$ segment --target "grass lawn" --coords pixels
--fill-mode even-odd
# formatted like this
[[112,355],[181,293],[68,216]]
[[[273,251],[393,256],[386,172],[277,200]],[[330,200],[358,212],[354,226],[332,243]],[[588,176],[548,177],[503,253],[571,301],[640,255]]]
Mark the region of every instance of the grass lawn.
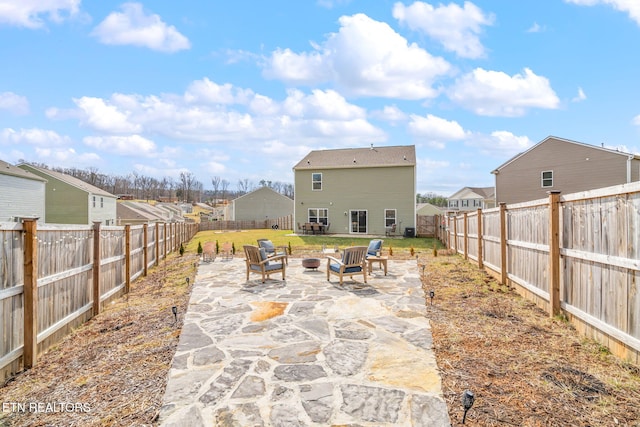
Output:
[[[371,237],[364,238],[360,237],[335,237],[331,235],[302,235],[298,236],[292,235],[292,230],[253,229],[255,230],[228,231],[217,231],[211,230],[198,232],[185,248],[186,252],[195,253],[199,242],[203,245],[208,241],[218,242],[221,247],[224,242],[232,242],[238,254],[243,252],[242,245],[257,245],[257,239],[262,238],[270,239],[277,246],[291,246],[291,256],[301,256],[321,250],[323,245],[329,248],[336,246],[341,249],[351,246],[368,246]],[[434,245],[439,249],[444,247],[440,242],[432,238],[417,238],[379,237],[384,240],[382,254],[404,257],[433,252]]]

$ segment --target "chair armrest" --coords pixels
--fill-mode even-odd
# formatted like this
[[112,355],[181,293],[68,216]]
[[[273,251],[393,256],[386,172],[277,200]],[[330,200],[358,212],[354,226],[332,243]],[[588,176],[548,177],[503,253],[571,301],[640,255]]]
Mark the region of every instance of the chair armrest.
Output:
[[269,259],[262,261],[265,262],[269,262],[280,259],[280,260],[284,260],[286,257],[286,255],[275,255],[268,258]]
[[328,262],[330,262],[332,260],[341,265],[344,265],[341,259],[338,259],[334,257],[328,256],[327,257]]

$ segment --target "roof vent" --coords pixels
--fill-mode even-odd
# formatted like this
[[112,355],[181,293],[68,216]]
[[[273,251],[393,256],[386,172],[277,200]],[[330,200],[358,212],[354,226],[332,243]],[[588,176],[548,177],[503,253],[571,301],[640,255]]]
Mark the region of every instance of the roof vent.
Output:
[[407,160],[406,156],[407,155],[403,156],[403,160],[407,161],[405,160]]
[[354,157],[353,162],[354,163],[356,163],[356,159]]
[[310,164],[310,160],[307,160],[307,164]]

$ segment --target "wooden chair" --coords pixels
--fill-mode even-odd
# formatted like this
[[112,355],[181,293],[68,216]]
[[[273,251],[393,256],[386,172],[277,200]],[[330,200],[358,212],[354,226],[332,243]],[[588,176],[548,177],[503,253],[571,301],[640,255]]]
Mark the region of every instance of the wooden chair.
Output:
[[330,256],[327,257],[327,281],[330,281],[330,274],[339,275],[339,284],[342,285],[344,276],[348,276],[352,278],[356,275],[362,274],[364,278],[364,282],[367,283],[367,275],[366,262],[367,246],[357,246],[347,248],[344,250],[341,260]]
[[231,242],[224,242],[222,246],[222,250],[221,251],[224,256],[226,260],[232,259],[234,255],[233,252],[233,247]]
[[370,242],[367,249],[367,257],[379,257],[381,254],[382,247],[383,243],[383,239],[374,239],[370,241]]
[[251,245],[245,245],[244,248],[246,265],[247,281],[249,280],[250,273],[262,274],[262,283],[264,283],[266,278],[270,278],[270,274],[282,272],[282,280],[285,280],[285,273],[286,265],[283,259],[285,256],[278,256],[268,257],[265,250]]
[[322,229],[322,225],[318,223],[312,223],[312,228],[313,234],[317,234],[321,233]]
[[287,246],[277,246],[277,247],[273,244],[271,240],[267,239],[257,239],[258,247],[265,249],[269,257],[280,256],[284,255],[286,264],[288,265],[288,250]]
[[396,224],[394,223],[389,227],[385,227],[385,235],[388,236],[392,236],[395,234],[396,228]]
[[203,262],[210,262],[215,260],[216,255],[215,246],[215,242],[206,242],[203,247]]

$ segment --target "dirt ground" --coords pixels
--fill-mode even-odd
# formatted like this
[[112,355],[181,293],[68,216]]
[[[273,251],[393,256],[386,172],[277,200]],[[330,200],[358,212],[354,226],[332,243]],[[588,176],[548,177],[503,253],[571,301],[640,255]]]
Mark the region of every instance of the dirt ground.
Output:
[[433,305],[427,302],[427,314],[431,321],[435,352],[442,377],[444,398],[447,402],[452,425],[462,425],[463,414],[462,395],[465,390],[474,392],[475,402],[467,414],[465,426],[640,426],[640,367],[623,361],[609,353],[607,349],[592,341],[580,337],[567,322],[560,318],[551,318],[544,312],[460,257],[442,252],[439,256],[419,259],[419,265],[426,265],[422,273],[425,292],[434,291]]
[[[467,414],[465,426],[640,426],[640,367],[623,362],[595,343],[582,339],[563,319],[552,319],[459,257],[441,252],[438,257],[428,254],[419,255],[418,269],[423,278],[427,316],[431,319],[436,357],[442,374],[444,396],[448,404],[452,426],[461,425],[463,414],[461,396],[464,390],[472,390],[476,400]],[[0,426],[154,426],[162,402],[169,366],[177,345],[182,321],[195,275],[197,258],[193,255],[171,256],[147,276],[134,282],[131,293],[112,304],[101,314],[76,330],[63,341],[40,357],[36,367],[20,374],[0,388]],[[433,304],[428,296],[432,289],[434,293]],[[173,315],[172,306],[177,307],[177,317]]]

